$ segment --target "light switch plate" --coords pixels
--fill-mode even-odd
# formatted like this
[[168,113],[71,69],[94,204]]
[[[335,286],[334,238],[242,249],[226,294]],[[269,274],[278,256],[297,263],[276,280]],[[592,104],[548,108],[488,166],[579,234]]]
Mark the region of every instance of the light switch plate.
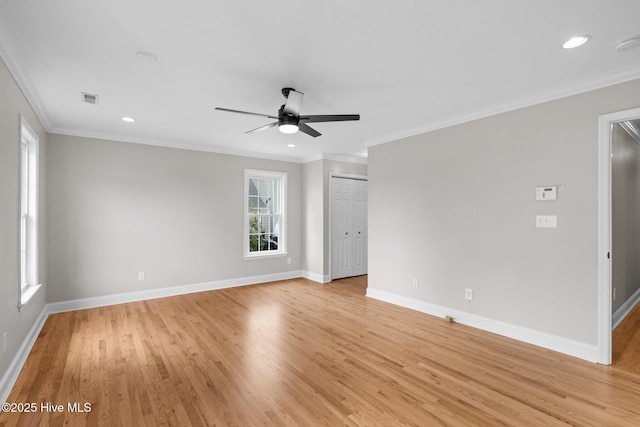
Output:
[[536,200],[541,201],[552,200],[556,200],[557,198],[557,186],[549,186],[547,187],[537,187],[536,190]]

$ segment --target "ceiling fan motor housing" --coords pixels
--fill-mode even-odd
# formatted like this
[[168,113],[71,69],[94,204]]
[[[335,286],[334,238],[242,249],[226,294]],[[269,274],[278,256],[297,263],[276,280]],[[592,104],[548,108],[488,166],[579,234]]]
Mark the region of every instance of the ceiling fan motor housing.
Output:
[[299,116],[295,116],[284,112],[284,105],[282,105],[279,111],[278,118],[279,122],[279,126],[286,125],[293,125],[298,126],[299,124]]

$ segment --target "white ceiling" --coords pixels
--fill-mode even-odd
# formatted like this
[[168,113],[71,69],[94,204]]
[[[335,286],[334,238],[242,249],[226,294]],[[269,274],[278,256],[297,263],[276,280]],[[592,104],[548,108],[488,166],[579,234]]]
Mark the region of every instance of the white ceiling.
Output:
[[[619,42],[639,35],[640,0],[547,0],[525,1],[501,0],[290,1],[204,0],[0,0],[0,52],[49,132],[94,137],[300,161],[342,155],[366,160],[366,147],[440,127],[630,79],[640,77],[640,48],[620,54],[613,49]],[[359,122],[312,124],[323,135],[315,139],[304,134],[284,135],[274,129],[247,135],[243,132],[271,122],[263,118],[213,111],[216,106],[274,115],[284,100],[279,90],[288,85],[305,94],[302,114],[362,114]],[[591,34],[591,43],[570,51],[560,48],[565,39],[578,34]],[[100,95],[98,106],[81,103],[81,91]],[[142,61],[136,56],[139,50],[157,55],[157,64]],[[119,118],[133,116],[137,122],[128,125]]]

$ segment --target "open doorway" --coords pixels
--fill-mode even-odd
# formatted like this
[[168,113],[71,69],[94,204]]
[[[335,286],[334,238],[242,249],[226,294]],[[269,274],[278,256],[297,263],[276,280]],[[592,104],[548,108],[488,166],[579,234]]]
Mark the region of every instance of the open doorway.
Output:
[[612,124],[611,139],[611,181],[612,283],[612,365],[636,372],[640,370],[640,310],[634,308],[640,300],[640,230],[640,118]]
[[[608,365],[612,363],[612,331],[631,310],[640,297],[640,293],[634,291],[621,284],[626,269],[633,270],[633,265],[625,262],[626,246],[620,238],[620,228],[624,229],[625,224],[617,224],[616,233],[618,237],[614,245],[614,221],[621,221],[620,211],[626,207],[622,203],[613,210],[613,198],[615,192],[618,202],[626,191],[634,191],[620,184],[625,174],[638,169],[640,165],[629,161],[624,157],[629,155],[627,146],[618,147],[614,150],[614,134],[619,138],[634,132],[628,127],[640,118],[640,108],[599,116],[598,156],[599,160],[598,215],[599,238],[598,249],[598,266],[599,312],[598,333],[599,363]],[[624,294],[617,297],[614,305],[613,259],[618,257],[616,263],[616,293]],[[625,167],[629,170],[619,169],[625,162],[630,163]],[[615,177],[618,187],[612,187]]]

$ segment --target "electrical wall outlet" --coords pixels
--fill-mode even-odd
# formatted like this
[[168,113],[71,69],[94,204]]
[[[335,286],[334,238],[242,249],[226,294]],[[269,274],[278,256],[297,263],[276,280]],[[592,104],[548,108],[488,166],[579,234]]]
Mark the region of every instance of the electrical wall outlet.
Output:
[[4,332],[2,336],[2,352],[3,354],[6,353],[8,346],[8,333],[6,332]]
[[144,271],[140,271],[139,273],[138,271],[138,280],[145,280],[145,273]]
[[292,259],[293,258],[289,257],[287,259],[287,264],[291,264],[292,263]]
[[418,279],[413,279],[412,282],[412,286],[415,288],[419,287],[418,286]]
[[473,293],[472,289],[466,288],[465,291],[465,299],[469,300],[470,302],[473,298]]
[[613,301],[617,300],[616,299],[616,288],[613,288]]
[[557,216],[555,215],[537,215],[536,218],[536,227],[539,228],[557,228]]

